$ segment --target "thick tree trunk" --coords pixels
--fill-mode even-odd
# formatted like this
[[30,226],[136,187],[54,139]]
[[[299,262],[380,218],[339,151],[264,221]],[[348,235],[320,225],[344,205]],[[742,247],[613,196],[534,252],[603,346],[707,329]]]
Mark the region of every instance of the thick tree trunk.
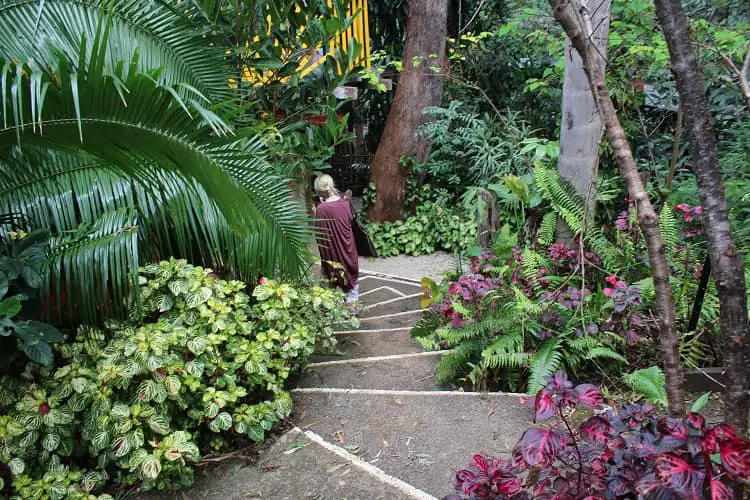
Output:
[[418,163],[425,160],[429,154],[429,142],[417,134],[418,129],[429,117],[423,113],[424,108],[441,104],[443,85],[443,67],[445,60],[447,9],[447,0],[410,0],[407,24],[407,36],[403,59],[403,67],[394,99],[372,165],[371,180],[376,186],[376,199],[368,214],[371,221],[394,221],[404,217],[405,187],[410,169],[399,162],[403,156],[414,157]]
[[[562,115],[560,135],[560,154],[558,160],[558,169],[561,180],[569,182],[579,196],[586,200],[586,211],[592,213],[596,193],[594,180],[599,158],[599,149],[604,129],[581,58],[569,39],[566,39],[565,64],[562,101]],[[611,0],[598,0],[593,2],[592,13],[592,25],[595,29],[593,36],[594,47],[604,56],[608,47]],[[569,241],[573,236],[562,220],[558,230],[558,240]]]
[[747,429],[749,376],[748,369],[750,361],[746,288],[742,258],[735,246],[729,225],[728,212],[719,166],[717,142],[707,101],[702,75],[690,34],[688,20],[679,0],[655,0],[656,12],[663,30],[671,56],[671,65],[680,97],[680,105],[686,116],[691,134],[690,147],[693,171],[697,179],[703,212],[702,226],[708,242],[711,266],[714,273],[720,304],[720,324],[724,337],[724,360],[726,368],[725,409],[725,421],[744,433]]
[[630,198],[635,201],[640,227],[645,235],[655,290],[655,305],[657,310],[669,408],[669,413],[674,416],[682,416],[686,412],[682,389],[683,375],[679,352],[679,345],[675,322],[675,313],[663,240],[660,233],[658,217],[649,199],[624,131],[620,123],[605,80],[604,65],[601,54],[596,50],[591,39],[593,28],[590,16],[578,0],[548,0],[553,10],[553,14],[563,28],[582,59],[591,88],[610,143],[614,151],[620,172],[627,186]]

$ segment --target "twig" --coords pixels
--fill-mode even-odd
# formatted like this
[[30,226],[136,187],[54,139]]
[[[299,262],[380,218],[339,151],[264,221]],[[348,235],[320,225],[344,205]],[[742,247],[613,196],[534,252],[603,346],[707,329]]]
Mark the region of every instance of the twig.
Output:
[[[462,28],[461,29],[459,24],[459,28],[458,34],[460,35],[469,27],[476,17],[480,11],[483,5],[485,0],[481,0],[474,13],[471,18],[467,21],[466,25]],[[459,2],[459,7],[461,4],[461,2]],[[460,23],[460,17],[459,19],[459,23]]]
[[670,168],[666,179],[662,196],[662,202],[663,202],[667,192],[671,191],[672,181],[676,172],[677,163],[679,158],[679,152],[684,116],[683,110],[681,106],[678,106],[677,122],[673,141],[672,156],[670,164]]
[[207,456],[203,458],[203,459],[196,463],[196,466],[202,466],[207,465],[211,463],[216,463],[231,459],[238,459],[251,461],[255,458],[242,454],[240,449],[223,455],[215,456]]

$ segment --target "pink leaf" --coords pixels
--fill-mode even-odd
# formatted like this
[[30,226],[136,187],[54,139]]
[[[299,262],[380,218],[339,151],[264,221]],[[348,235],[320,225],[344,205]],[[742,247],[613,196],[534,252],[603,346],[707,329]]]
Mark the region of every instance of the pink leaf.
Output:
[[530,466],[543,465],[550,465],[561,451],[565,448],[566,441],[563,435],[558,432],[553,428],[530,428],[524,432],[516,447],[526,464]]
[[599,416],[593,416],[581,423],[579,430],[583,439],[591,443],[599,445],[604,445],[608,442],[613,429],[610,423],[605,419]]
[[658,426],[659,431],[666,435],[681,441],[685,441],[687,439],[688,431],[682,419],[670,418],[664,418],[659,421]]
[[697,430],[703,430],[705,426],[705,418],[699,413],[692,412],[687,415],[685,420],[690,426]]
[[576,386],[575,390],[578,396],[578,403],[589,408],[600,408],[603,403],[603,399],[599,388],[591,384],[583,384]]
[[663,484],[675,490],[683,495],[690,497],[700,498],[699,493],[702,489],[705,477],[705,473],[699,468],[689,463],[679,456],[669,453],[665,453],[657,457],[654,465],[656,478]]
[[552,393],[545,389],[541,389],[537,394],[535,400],[535,409],[534,422],[547,420],[549,418],[554,415],[555,410]]
[[736,479],[746,483],[750,482],[750,443],[737,439],[721,441],[720,446],[720,454],[722,463],[728,472]]
[[711,500],[733,500],[734,496],[733,492],[729,487],[719,480],[715,479],[711,479],[710,486]]
[[734,430],[730,425],[722,423],[707,431],[704,436],[701,444],[704,451],[710,454],[716,453],[719,443],[724,440],[736,439],[736,434]]

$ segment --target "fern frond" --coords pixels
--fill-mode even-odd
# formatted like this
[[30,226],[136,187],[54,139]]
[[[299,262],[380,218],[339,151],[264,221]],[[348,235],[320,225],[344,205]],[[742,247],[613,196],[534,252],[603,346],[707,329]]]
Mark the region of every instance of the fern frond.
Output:
[[665,250],[667,257],[671,256],[678,241],[677,232],[677,224],[672,210],[666,202],[660,211],[659,220],[660,230],[665,247]]
[[453,382],[467,372],[468,364],[478,360],[482,350],[486,346],[486,341],[482,340],[467,340],[456,347],[449,353],[441,357],[436,367],[436,372],[437,378],[440,383],[449,383]]
[[627,359],[623,356],[610,348],[598,346],[591,349],[586,355],[586,359],[596,359],[603,358],[617,361],[623,363],[627,364]]
[[530,367],[530,372],[527,391],[530,394],[535,394],[546,385],[545,378],[550,376],[562,365],[562,353],[559,349],[561,341],[559,338],[554,338],[545,342],[538,351],[534,355]]
[[667,407],[667,396],[665,386],[665,377],[660,367],[653,366],[646,369],[637,370],[623,376],[623,380],[632,390],[644,396],[652,402]]
[[523,336],[519,331],[514,334],[504,335],[499,337],[489,346],[483,350],[481,354],[482,360],[481,365],[485,368],[495,369],[496,368],[519,368],[527,365],[530,358],[528,353],[523,352]]
[[545,245],[549,245],[553,243],[555,234],[557,227],[557,213],[553,211],[545,214],[543,217],[538,234],[538,239],[541,244]]

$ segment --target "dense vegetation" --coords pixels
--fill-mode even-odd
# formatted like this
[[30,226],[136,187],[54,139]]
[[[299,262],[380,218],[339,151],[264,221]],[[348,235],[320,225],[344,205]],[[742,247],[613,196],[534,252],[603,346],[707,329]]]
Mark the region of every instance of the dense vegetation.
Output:
[[[662,30],[664,2],[613,0],[606,53],[606,84],[655,214],[668,268],[665,281],[654,280],[654,260],[639,205],[621,176],[622,151],[603,141],[591,169],[594,181],[584,194],[562,179],[556,165],[565,152],[560,133],[570,120],[561,111],[565,73],[565,35],[548,2],[507,0],[434,2],[448,18],[444,61],[432,54],[412,58],[405,28],[408,8],[425,2],[372,2],[369,11],[374,68],[357,68],[361,45],[349,39],[308,71],[315,47],[327,47],[357,16],[343,2],[318,0],[202,1],[24,1],[0,0],[0,372],[0,495],[21,498],[109,498],[108,488],[174,489],[192,483],[193,466],[203,457],[260,441],[290,413],[289,377],[303,368],[312,351],[333,346],[332,324],[349,319],[338,292],[313,286],[309,279],[311,232],[307,208],[312,177],[327,168],[337,148],[354,139],[349,117],[367,130],[372,152],[393,142],[380,139],[390,110],[415,106],[411,118],[418,128],[398,140],[419,143],[392,162],[404,189],[375,176],[365,194],[363,211],[379,217],[378,193],[398,198],[403,219],[367,224],[374,244],[381,256],[454,252],[459,268],[440,283],[424,280],[426,313],[412,334],[426,349],[450,349],[437,366],[440,380],[460,386],[536,393],[537,417],[566,419],[572,405],[600,407],[601,395],[589,385],[574,390],[561,373],[667,407],[670,370],[662,370],[664,333],[658,286],[672,291],[680,364],[691,369],[727,363],[721,289],[707,274],[714,244],[706,235],[706,189],[697,182],[690,113],[669,69],[674,52]],[[729,427],[708,428],[694,412],[682,420],[659,420],[647,404],[589,418],[566,435],[532,428],[520,441],[513,464],[479,459],[459,477],[459,492],[470,496],[503,488],[508,497],[549,494],[555,488],[580,497],[581,470],[603,496],[626,490],[612,478],[626,475],[629,491],[730,495],[714,476],[747,478],[748,447]],[[750,278],[750,8],[745,0],[687,0],[685,6],[718,142],[718,157],[731,231]],[[423,109],[386,91],[380,76],[403,82],[413,69],[440,80],[442,91]],[[359,86],[359,102],[335,100],[331,91],[344,83]],[[518,476],[533,466],[544,476],[534,491],[522,489]],[[660,444],[633,467],[632,440]],[[576,438],[597,458],[583,460]],[[667,477],[688,470],[695,481]],[[608,455],[628,441],[616,461]],[[435,37],[441,28],[415,30]],[[567,470],[577,454],[578,471]]]

